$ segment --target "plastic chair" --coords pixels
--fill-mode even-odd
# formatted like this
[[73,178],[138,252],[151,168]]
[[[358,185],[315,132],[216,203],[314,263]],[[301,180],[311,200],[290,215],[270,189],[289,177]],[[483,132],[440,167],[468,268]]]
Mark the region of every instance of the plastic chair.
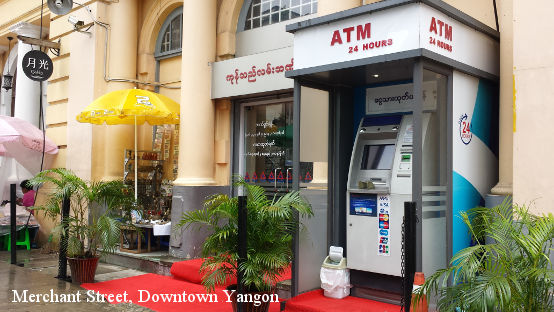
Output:
[[[23,240],[16,239],[16,246],[26,246],[27,250],[30,250],[30,241],[29,232],[28,228],[24,228],[24,235]],[[7,250],[9,251],[11,250],[11,246],[10,242],[11,238],[11,234],[9,234],[4,236],[4,246],[7,246]],[[15,236],[21,236],[21,231],[20,233],[19,231],[20,235],[15,234],[17,235]]]

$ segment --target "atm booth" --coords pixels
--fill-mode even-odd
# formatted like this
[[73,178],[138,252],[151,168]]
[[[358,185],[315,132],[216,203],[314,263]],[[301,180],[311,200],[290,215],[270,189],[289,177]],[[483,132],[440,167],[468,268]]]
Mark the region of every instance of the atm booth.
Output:
[[[484,198],[498,180],[498,106],[499,36],[498,32],[441,1],[428,0],[380,1],[353,9],[288,25],[286,30],[294,35],[294,70],[286,74],[295,80],[294,116],[301,116],[301,87],[315,88],[329,92],[329,159],[328,246],[340,246],[344,248],[351,277],[352,295],[397,303],[401,292],[402,234],[404,202],[413,201],[417,205],[416,256],[416,271],[422,271],[428,276],[446,265],[454,254],[472,243],[466,227],[459,217],[459,213],[484,203]],[[296,239],[293,269],[293,296],[308,289],[298,289],[298,280],[304,279],[303,240]],[[294,163],[298,169],[300,126],[299,118],[294,118]]]

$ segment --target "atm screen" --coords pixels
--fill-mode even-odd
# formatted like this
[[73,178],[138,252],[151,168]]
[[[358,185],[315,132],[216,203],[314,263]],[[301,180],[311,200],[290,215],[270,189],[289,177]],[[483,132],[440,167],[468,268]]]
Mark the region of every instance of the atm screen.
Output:
[[393,168],[392,167],[395,151],[395,144],[388,144],[386,145],[365,145],[363,152],[361,166],[361,170],[389,169]]

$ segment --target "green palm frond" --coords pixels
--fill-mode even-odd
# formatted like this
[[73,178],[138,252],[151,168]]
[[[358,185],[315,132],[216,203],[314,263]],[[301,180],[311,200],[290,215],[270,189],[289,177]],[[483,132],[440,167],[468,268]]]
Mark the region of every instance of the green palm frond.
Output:
[[[65,224],[59,224],[55,229],[63,229],[64,225],[69,229],[65,233],[68,237],[68,254],[76,257],[96,256],[98,247],[102,246],[102,252],[113,252],[119,242],[119,222],[115,220],[125,210],[135,205],[134,200],[126,185],[121,181],[111,181],[107,182],[97,181],[87,181],[82,179],[69,169],[57,168],[43,171],[29,181],[32,185],[37,186],[45,185],[48,193],[45,203],[41,206],[36,207],[37,210],[42,211],[56,222],[60,222],[62,203],[65,198],[70,199],[70,214]],[[54,233],[59,235],[60,231]]]
[[192,225],[195,224],[200,224],[209,226],[213,225],[213,221],[207,208],[202,210],[196,210],[184,212],[179,223],[178,222],[178,226],[185,226],[185,228],[187,228]]
[[260,186],[247,183],[240,177],[236,177],[235,186],[242,188],[247,198],[247,260],[237,269],[238,250],[238,198],[220,194],[216,194],[208,197],[205,201],[202,209],[185,212],[177,226],[186,227],[193,225],[210,230],[210,234],[203,243],[202,254],[205,260],[201,268],[203,275],[203,284],[211,292],[217,284],[223,282],[230,275],[235,275],[238,269],[243,273],[243,281],[248,288],[262,290],[267,290],[274,286],[279,276],[290,263],[292,259],[292,252],[291,248],[292,234],[299,225],[299,221],[294,218],[295,212],[304,217],[309,217],[313,214],[310,204],[297,192],[292,192],[280,197],[268,198],[264,189]]
[[[508,200],[493,208],[477,207],[461,215],[477,245],[460,250],[452,259],[449,268],[438,271],[429,278],[414,296],[414,300],[419,300],[424,292],[438,295],[438,307],[440,311],[452,311],[459,308],[465,311],[552,311],[554,307],[552,298],[554,273],[549,257],[554,239],[554,218],[552,214],[537,216],[530,213],[528,207],[514,205]],[[483,246],[484,238],[491,239],[492,243]]]
[[114,252],[119,241],[120,237],[120,223],[116,220],[105,215],[98,218],[98,224],[96,230],[100,231],[98,236],[100,244],[108,252]]

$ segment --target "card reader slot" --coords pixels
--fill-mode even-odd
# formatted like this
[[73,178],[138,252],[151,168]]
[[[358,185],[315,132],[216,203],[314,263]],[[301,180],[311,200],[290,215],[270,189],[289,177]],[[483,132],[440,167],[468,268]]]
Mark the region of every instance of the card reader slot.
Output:
[[370,189],[348,189],[349,192],[354,193],[376,194],[389,194],[390,192],[390,188],[386,187],[382,188]]

